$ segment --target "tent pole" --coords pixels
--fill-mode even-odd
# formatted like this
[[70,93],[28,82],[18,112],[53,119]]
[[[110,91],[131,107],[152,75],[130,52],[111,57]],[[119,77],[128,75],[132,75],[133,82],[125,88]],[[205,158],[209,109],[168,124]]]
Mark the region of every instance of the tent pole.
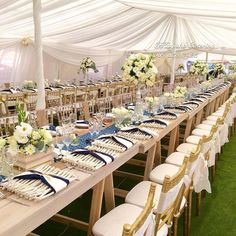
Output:
[[175,72],[176,56],[176,45],[177,29],[177,20],[178,20],[176,16],[173,16],[174,29],[173,42],[172,58],[171,74],[171,78],[170,83],[173,84],[174,84],[175,78]]
[[206,52],[206,60],[205,58],[207,64],[208,62],[208,52]]
[[175,78],[175,72],[176,58],[176,50],[174,46],[172,53],[172,59],[171,74],[171,78],[170,83],[173,84],[174,84]]
[[34,34],[35,46],[36,66],[35,76],[37,84],[38,89],[37,98],[36,110],[40,110],[45,109],[46,106],[45,101],[45,91],[43,63],[43,56],[42,45],[41,26],[41,8],[42,8],[41,4],[41,0],[33,0],[33,9],[34,29]]

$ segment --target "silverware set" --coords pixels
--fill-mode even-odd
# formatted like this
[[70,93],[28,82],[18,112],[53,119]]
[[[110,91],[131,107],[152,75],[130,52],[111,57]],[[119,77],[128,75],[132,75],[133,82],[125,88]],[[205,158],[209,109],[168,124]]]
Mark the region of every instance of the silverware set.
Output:
[[[6,190],[15,194],[19,196],[20,197],[30,200],[38,201],[50,196],[54,194],[54,193],[50,187],[45,184],[40,180],[36,179],[12,179],[8,181],[1,183],[0,186],[3,190]],[[75,178],[74,177],[69,171],[59,169],[52,166],[47,165],[43,165],[34,170],[32,170],[32,174],[37,173],[35,174],[50,175],[55,175],[59,177],[65,178],[71,181]]]
[[92,144],[92,145],[104,147],[108,149],[114,150],[114,151],[122,153],[122,152],[126,151],[126,148],[120,144],[111,139],[97,139],[99,140],[95,140]]
[[166,127],[167,126],[156,122],[149,122],[147,123],[142,123],[140,126],[140,127],[149,128],[147,129],[151,128],[158,129],[162,129]]
[[150,139],[153,136],[143,133],[145,132],[138,131],[132,132],[134,131],[119,131],[118,134],[121,138],[122,137],[126,138],[130,140],[134,143],[139,142],[137,141],[142,141]]
[[96,158],[89,154],[86,155],[82,154],[72,154],[64,156],[62,160],[67,163],[68,163],[72,166],[76,167],[76,168],[90,172],[90,171],[93,172],[105,165],[106,164],[102,161]]
[[87,149],[94,151],[102,152],[111,156],[115,158],[120,157],[118,156],[122,153],[117,151],[116,151],[103,146],[95,145],[91,144],[93,145],[87,147]]

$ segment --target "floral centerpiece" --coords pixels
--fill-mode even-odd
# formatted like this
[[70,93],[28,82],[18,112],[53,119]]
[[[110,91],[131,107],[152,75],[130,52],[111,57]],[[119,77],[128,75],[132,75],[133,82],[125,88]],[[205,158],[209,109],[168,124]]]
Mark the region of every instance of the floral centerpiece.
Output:
[[184,102],[185,96],[186,96],[188,91],[186,87],[184,86],[177,86],[172,93],[164,93],[164,96],[168,98],[170,103],[177,103],[175,104],[179,105]]
[[33,89],[37,88],[37,86],[36,82],[35,82],[31,80],[24,80],[23,84],[23,88],[26,89]]
[[236,64],[230,64],[229,66],[229,70],[231,73],[235,73],[236,71]]
[[192,75],[203,76],[207,74],[208,72],[208,67],[207,63],[199,61],[197,61],[193,63],[189,71],[189,74]]
[[123,107],[119,107],[121,108],[114,108],[113,107],[112,112],[115,116],[115,121],[118,128],[123,127],[121,126],[127,125],[131,123],[131,118],[133,111],[127,109]]
[[112,80],[114,81],[118,81],[121,80],[121,76],[117,73],[116,74],[112,76]]
[[225,74],[225,68],[223,64],[221,63],[215,63],[214,68],[214,74],[216,75]]
[[52,137],[50,132],[44,129],[40,129],[34,130],[33,129],[30,124],[22,122],[21,123],[21,124],[16,126],[15,130],[12,136],[7,139],[7,144],[9,145],[9,149],[13,152],[17,151],[17,149],[20,154],[24,154],[31,155],[40,152],[47,151],[48,147],[51,145],[52,141]]
[[59,87],[61,84],[61,80],[59,79],[54,79],[54,85],[55,87]]
[[212,80],[207,80],[209,81],[205,81],[200,84],[202,89],[205,90],[210,89],[212,86]]
[[96,65],[95,62],[89,57],[85,57],[87,58],[82,59],[78,73],[79,74],[81,70],[84,76],[85,81],[87,84],[87,73],[89,69],[92,69],[96,74],[98,71],[97,67],[96,69]]
[[51,145],[52,141],[52,137],[50,132],[44,129],[38,129],[34,130],[31,125],[27,123],[21,122],[20,125],[17,125],[12,136],[3,139],[2,137],[0,140],[0,150],[7,148],[8,152],[12,155],[17,155],[18,157],[17,161],[15,165],[24,169],[32,168],[37,164],[43,163],[52,159],[52,149],[48,150]]
[[154,55],[139,53],[137,54],[131,54],[128,59],[124,62],[124,64],[122,68],[123,72],[123,80],[126,81],[132,82],[137,85],[138,84],[145,84],[148,86],[153,86],[155,82],[157,72],[158,72],[156,67],[154,64],[155,60],[154,59]]
[[145,97],[145,99],[144,99],[147,104],[147,108],[150,113],[154,113],[153,112],[156,106],[157,109],[157,105],[159,101],[159,98],[157,97]]
[[184,64],[180,63],[182,64],[179,64],[177,70],[180,71],[180,75],[182,73],[182,69],[183,71],[185,67],[184,68]]

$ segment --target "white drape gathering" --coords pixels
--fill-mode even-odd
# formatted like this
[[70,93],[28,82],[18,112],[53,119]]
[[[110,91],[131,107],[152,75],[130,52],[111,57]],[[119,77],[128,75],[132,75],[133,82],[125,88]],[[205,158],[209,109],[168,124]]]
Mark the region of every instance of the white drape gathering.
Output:
[[[224,53],[236,55],[236,11],[236,2],[232,0],[209,0],[198,2],[191,0],[163,0],[159,1],[149,0],[71,0],[42,0],[42,13],[41,17],[43,49],[47,56],[52,56],[54,61],[50,66],[55,67],[53,78],[65,70],[72,65],[76,65],[73,69],[73,76],[66,75],[72,79],[77,76],[78,65],[84,56],[90,56],[101,69],[101,76],[115,73],[120,66],[127,52],[139,50],[143,51],[162,52],[175,46],[177,51],[191,48],[197,50]],[[21,60],[27,53],[30,57],[33,45],[21,46],[21,39],[27,37],[34,38],[34,34],[32,6],[32,0],[1,0],[0,9],[0,49],[10,50],[15,48],[19,51],[14,55]],[[0,51],[0,57],[4,54],[5,63],[0,62],[0,66],[7,65],[8,56]],[[28,77],[24,74],[16,75],[29,80],[32,68],[30,64]],[[5,77],[0,74],[2,82]],[[46,72],[51,69],[45,68]],[[176,30],[176,37],[173,36]],[[51,79],[51,74],[47,78]]]

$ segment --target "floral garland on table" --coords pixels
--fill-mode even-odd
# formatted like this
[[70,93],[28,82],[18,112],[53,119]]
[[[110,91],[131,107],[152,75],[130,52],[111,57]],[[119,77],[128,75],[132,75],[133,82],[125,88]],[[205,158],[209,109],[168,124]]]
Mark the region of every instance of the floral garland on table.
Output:
[[3,139],[2,137],[0,140],[0,149],[1,151],[4,147],[8,147],[9,151],[10,152],[15,155],[18,153],[21,154],[31,155],[36,153],[39,152],[47,151],[48,147],[51,145],[52,141],[52,137],[49,131],[42,129],[33,130],[33,128],[27,123],[22,122],[21,124],[16,126],[13,136]]
[[216,63],[214,66],[214,73],[223,74],[225,74],[225,68],[223,64],[221,63]]
[[37,86],[36,82],[35,82],[31,80],[24,80],[23,84],[23,88],[26,89],[33,89],[37,88]]
[[190,76],[191,75],[195,75],[202,76],[207,74],[208,72],[208,67],[207,63],[203,62],[197,61],[193,63],[189,71]]
[[157,70],[156,66],[154,64],[155,60],[154,59],[154,55],[151,55],[140,53],[136,54],[131,54],[128,59],[126,59],[122,68],[123,72],[123,81],[127,81],[132,82],[137,85],[137,84],[142,83],[140,84],[145,84],[148,86],[153,86],[155,82],[156,78]]
[[78,74],[79,73],[80,73],[81,70],[84,75],[87,73],[88,69],[93,69],[93,70],[96,74],[98,71],[97,67],[96,69],[96,65],[95,62],[89,57],[85,57],[87,58],[82,59],[79,70]]

